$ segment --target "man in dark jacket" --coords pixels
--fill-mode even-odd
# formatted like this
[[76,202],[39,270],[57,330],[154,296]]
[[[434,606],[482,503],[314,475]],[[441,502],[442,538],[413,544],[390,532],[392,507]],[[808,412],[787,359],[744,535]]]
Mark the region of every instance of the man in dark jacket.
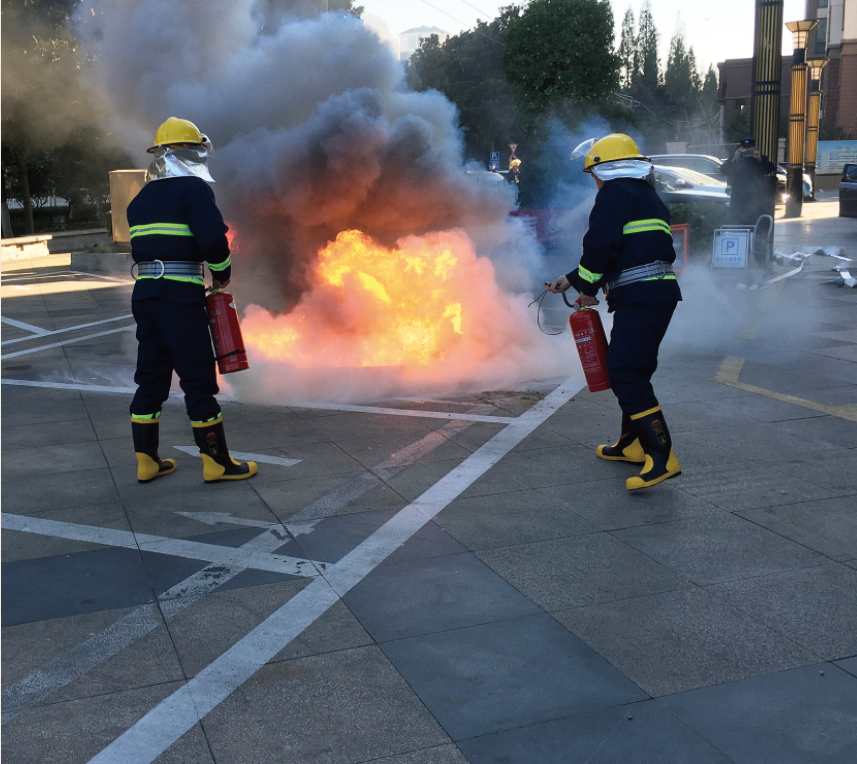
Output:
[[754,226],[762,215],[773,215],[775,206],[776,179],[770,175],[776,171],[776,166],[755,148],[755,141],[751,136],[742,140],[739,147],[731,158],[720,167],[720,172],[729,178],[731,189],[731,198],[728,215],[728,224]]
[[176,470],[175,460],[159,458],[159,419],[163,402],[168,398],[173,370],[178,374],[196,442],[202,456],[205,482],[246,479],[258,473],[255,462],[238,463],[229,455],[219,406],[214,395],[219,391],[208,325],[203,277],[205,264],[211,270],[214,289],[226,287],[231,279],[231,260],[225,224],[208,183],[213,181],[205,165],[212,145],[190,121],[171,118],[157,129],[155,144],[148,152],[158,155],[148,170],[147,183],[127,208],[133,257],[138,269],[132,299],[132,310],[137,323],[138,357],[135,381],[139,385],[130,408],[139,482],[147,482]]
[[579,267],[548,286],[555,293],[572,287],[579,292],[581,306],[596,306],[598,289],[604,289],[614,320],[606,359],[611,385],[623,413],[620,437],[614,446],[598,446],[597,455],[604,459],[644,464],[641,474],[626,481],[628,491],[648,487],[680,474],[680,466],[673,452],[671,438],[650,380],[656,369],[658,350],[681,295],[672,266],[675,259],[668,210],[648,181],[652,162],[641,154],[631,137],[616,133],[578,148],[586,152],[584,171],[592,173],[599,189],[591,212]]

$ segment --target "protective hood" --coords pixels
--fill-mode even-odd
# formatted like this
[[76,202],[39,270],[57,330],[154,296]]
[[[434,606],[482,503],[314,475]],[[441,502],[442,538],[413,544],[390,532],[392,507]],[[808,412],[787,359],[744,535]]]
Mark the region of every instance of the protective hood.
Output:
[[182,148],[165,148],[150,165],[147,171],[147,182],[176,177],[197,177],[207,182],[212,183],[216,182],[210,174],[207,165],[208,158],[214,153],[210,142],[200,147]]
[[607,162],[593,166],[591,172],[602,181],[607,181],[619,178],[628,178],[646,180],[652,168],[651,162],[647,160],[630,159],[628,160],[619,160]]

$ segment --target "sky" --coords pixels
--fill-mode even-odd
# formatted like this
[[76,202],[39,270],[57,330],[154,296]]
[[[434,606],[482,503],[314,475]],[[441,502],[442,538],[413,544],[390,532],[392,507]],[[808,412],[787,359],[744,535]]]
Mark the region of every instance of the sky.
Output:
[[[748,58],[752,56],[755,5],[753,0],[719,0],[715,3],[699,2],[690,3],[685,0],[650,0],[656,26],[661,36],[661,60],[665,65],[670,41],[680,15],[688,46],[693,46],[700,68],[706,71],[709,64],[733,58]],[[499,7],[511,4],[511,0],[497,3],[492,0],[358,0],[355,4],[365,6],[364,20],[377,32],[381,32],[385,24],[392,39],[407,29],[420,26],[437,26],[453,35],[472,27],[478,19],[489,20],[495,17]],[[626,11],[630,6],[637,18],[643,0],[611,0],[617,34]],[[784,22],[804,19],[805,0],[784,0]],[[791,34],[784,28],[783,53],[792,54]]]

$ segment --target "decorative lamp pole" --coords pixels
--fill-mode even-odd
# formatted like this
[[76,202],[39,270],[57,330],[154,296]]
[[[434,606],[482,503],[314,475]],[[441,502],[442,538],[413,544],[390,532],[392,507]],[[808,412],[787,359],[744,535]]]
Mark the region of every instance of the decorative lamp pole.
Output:
[[[782,59],[783,0],[756,0],[755,29],[753,61],[753,76],[751,102],[751,126],[750,133],[755,140],[758,151],[776,163],[778,154],[778,144]],[[773,217],[773,205],[770,212]]]
[[791,71],[791,89],[788,152],[787,186],[788,198],[784,217],[789,218],[801,216],[803,197],[803,171],[806,116],[807,84],[806,44],[809,32],[817,26],[819,20],[803,20],[786,23],[787,28],[794,34],[793,55]]
[[822,92],[821,87],[821,80],[822,72],[829,62],[827,59],[815,59],[807,62],[810,70],[810,85],[806,139],[806,170],[812,182],[811,199],[815,201],[815,179],[819,129],[820,109]]

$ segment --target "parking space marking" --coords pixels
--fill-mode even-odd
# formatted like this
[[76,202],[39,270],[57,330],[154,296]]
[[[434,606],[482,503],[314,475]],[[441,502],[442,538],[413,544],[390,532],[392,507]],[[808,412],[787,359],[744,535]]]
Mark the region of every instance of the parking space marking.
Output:
[[857,422],[857,406],[851,405],[838,406],[821,404],[805,399],[794,396],[739,382],[739,377],[746,359],[727,356],[712,379],[712,381],[737,389],[773,399],[849,421]]
[[19,329],[30,332],[34,335],[30,337],[19,338],[14,340],[8,340],[0,344],[5,344],[13,342],[31,340],[50,333],[49,331],[36,326],[15,320],[4,316],[0,316],[0,322],[4,323]]
[[264,553],[176,538],[172,538],[65,522],[3,513],[2,518],[2,528],[53,537],[126,548],[191,559],[304,577],[318,576],[318,570],[312,560]]
[[[94,385],[81,383],[71,383],[45,382],[34,380],[20,380],[8,378],[2,378],[0,383],[7,385],[27,387],[80,391],[87,392],[116,393],[133,395],[137,388],[127,387]],[[179,396],[181,393],[173,391],[170,396]]]
[[[230,449],[230,454],[237,459],[247,461],[253,461],[289,467],[298,464],[302,460],[271,456],[270,455],[236,451]],[[175,449],[194,456],[198,456],[200,452],[199,447],[195,446],[172,446]]]
[[84,341],[121,332],[134,330],[137,326],[135,325],[119,328],[71,339],[66,340],[12,353],[3,354],[2,358],[7,359],[35,353],[50,349]]
[[581,389],[581,380],[575,379],[566,382],[513,421],[413,502],[403,509],[340,561],[328,569],[181,688],[160,703],[112,743],[90,760],[89,764],[150,764],[320,617],[354,586],[561,407]]
[[[88,323],[56,330],[44,330],[34,326],[33,329],[38,329],[39,336],[51,336],[75,331],[117,321],[129,319],[133,318],[133,313],[116,317]],[[6,345],[23,342],[37,338],[35,337],[21,337],[0,342],[0,345]],[[25,328],[29,326],[11,320],[5,317],[0,317],[3,322],[12,324],[20,328]]]

